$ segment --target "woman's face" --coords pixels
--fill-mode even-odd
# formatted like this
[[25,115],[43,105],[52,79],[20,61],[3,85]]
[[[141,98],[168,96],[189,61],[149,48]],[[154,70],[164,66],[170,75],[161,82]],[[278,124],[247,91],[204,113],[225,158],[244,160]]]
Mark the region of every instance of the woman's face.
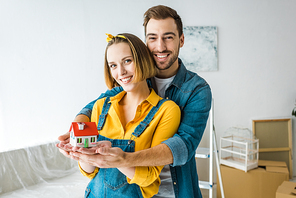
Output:
[[134,61],[131,50],[128,44],[126,43],[117,43],[119,44],[114,44],[109,47],[107,51],[107,61],[112,75],[119,85],[122,86],[125,91],[130,92],[128,91],[133,91],[137,85],[138,84],[132,82],[134,78],[135,72],[135,66]]

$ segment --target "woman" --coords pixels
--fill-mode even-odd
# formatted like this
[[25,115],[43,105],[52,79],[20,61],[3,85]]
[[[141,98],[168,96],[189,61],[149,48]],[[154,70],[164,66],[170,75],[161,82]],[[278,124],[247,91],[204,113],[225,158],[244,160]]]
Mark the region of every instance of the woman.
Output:
[[[113,97],[100,99],[95,103],[92,113],[91,121],[97,123],[99,132],[98,140],[101,141],[107,140],[111,142],[113,147],[119,147],[126,152],[132,152],[149,148],[157,145],[174,135],[178,128],[180,120],[180,111],[178,106],[172,101],[163,99],[156,94],[153,89],[149,88],[146,79],[154,76],[157,73],[153,60],[149,51],[145,44],[137,37],[131,34],[124,33],[116,36],[108,35],[108,44],[106,48],[104,70],[106,84],[110,90],[116,86],[122,86],[124,91]],[[157,193],[160,183],[159,175],[163,166],[145,167],[117,168],[102,169],[79,161],[79,166],[82,173],[86,176],[92,179],[87,187],[85,197],[151,197]]]

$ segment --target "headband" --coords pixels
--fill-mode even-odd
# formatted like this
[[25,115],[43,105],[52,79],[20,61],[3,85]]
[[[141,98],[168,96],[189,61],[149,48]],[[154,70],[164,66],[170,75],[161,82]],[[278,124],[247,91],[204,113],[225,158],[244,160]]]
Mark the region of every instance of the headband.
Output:
[[106,34],[108,37],[106,39],[107,42],[111,41],[112,39],[118,37],[126,39],[126,37],[122,35],[118,35],[114,36],[110,34],[106,33]]

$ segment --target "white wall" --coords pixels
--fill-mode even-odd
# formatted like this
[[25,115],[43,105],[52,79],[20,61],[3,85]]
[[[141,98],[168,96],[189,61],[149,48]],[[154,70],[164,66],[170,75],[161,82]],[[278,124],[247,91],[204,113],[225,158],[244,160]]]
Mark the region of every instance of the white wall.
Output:
[[[102,92],[106,90],[103,77],[103,57],[106,44],[105,39],[105,33],[117,34],[123,32],[131,32],[143,38],[143,30],[142,25],[143,13],[151,6],[161,4],[167,5],[177,10],[183,20],[184,25],[196,26],[203,25],[218,26],[218,42],[219,72],[204,72],[198,73],[207,80],[211,86],[215,100],[215,121],[218,137],[228,128],[234,126],[240,126],[252,128],[251,119],[258,118],[290,116],[296,97],[295,80],[296,68],[296,41],[295,37],[296,27],[296,1],[292,0],[277,1],[273,0],[222,0],[211,0],[207,1],[197,0],[161,0],[142,1],[130,0],[97,1],[85,0],[25,0],[1,0],[0,6],[0,148],[10,148],[56,140],[57,136],[67,131],[75,115],[85,104],[94,99]],[[295,117],[292,122],[295,126]]]

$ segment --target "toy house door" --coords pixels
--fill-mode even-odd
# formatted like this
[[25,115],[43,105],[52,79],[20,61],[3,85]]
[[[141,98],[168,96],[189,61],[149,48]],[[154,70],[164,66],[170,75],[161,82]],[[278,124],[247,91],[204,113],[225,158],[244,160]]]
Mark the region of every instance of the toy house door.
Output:
[[89,140],[88,142],[88,138],[85,138],[85,142],[84,146],[85,148],[89,147],[88,144]]

